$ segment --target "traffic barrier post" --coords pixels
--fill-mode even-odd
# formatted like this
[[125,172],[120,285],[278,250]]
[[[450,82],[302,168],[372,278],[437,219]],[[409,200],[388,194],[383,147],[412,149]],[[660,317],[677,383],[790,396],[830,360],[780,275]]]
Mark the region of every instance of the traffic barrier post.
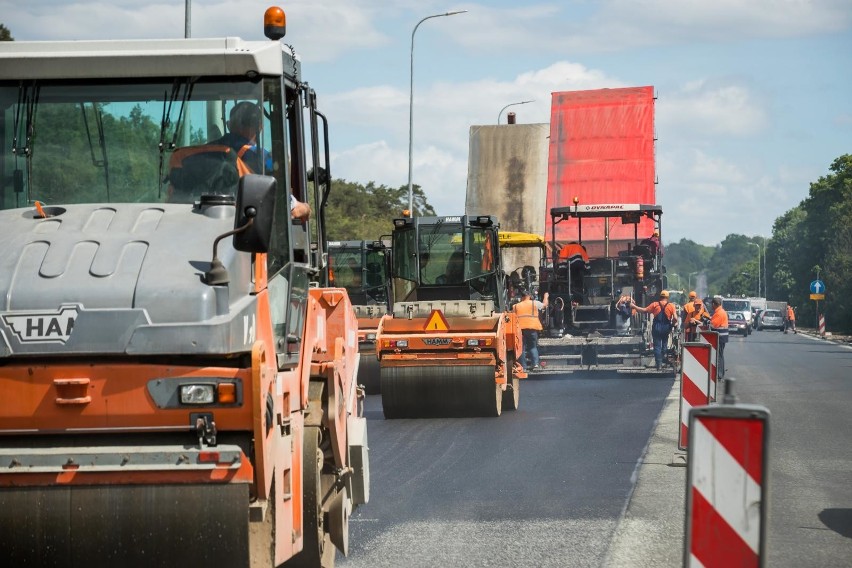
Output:
[[824,314],[819,314],[818,318],[818,331],[820,336],[824,338],[825,336],[825,318]]
[[689,411],[694,407],[710,404],[709,394],[710,384],[710,345],[698,342],[683,343],[683,356],[680,375],[680,424],[678,440],[678,447],[681,451],[687,448],[688,438],[688,425]]
[[709,396],[709,403],[717,401],[717,375],[718,355],[719,333],[708,329],[699,329],[699,338],[700,342],[708,344],[711,348],[710,357],[710,371]]
[[769,494],[767,481],[768,459],[769,411],[764,407],[755,405],[722,404],[692,408],[689,413],[689,440],[686,489],[685,543],[683,565],[687,567],[724,568],[731,566],[764,567],[766,555],[766,517]]

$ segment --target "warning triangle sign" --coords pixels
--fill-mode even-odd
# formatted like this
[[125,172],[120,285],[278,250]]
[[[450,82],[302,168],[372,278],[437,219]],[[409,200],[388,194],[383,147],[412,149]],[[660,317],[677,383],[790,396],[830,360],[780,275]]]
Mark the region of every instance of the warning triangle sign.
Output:
[[429,331],[448,331],[448,323],[443,314],[440,310],[432,310],[423,329]]

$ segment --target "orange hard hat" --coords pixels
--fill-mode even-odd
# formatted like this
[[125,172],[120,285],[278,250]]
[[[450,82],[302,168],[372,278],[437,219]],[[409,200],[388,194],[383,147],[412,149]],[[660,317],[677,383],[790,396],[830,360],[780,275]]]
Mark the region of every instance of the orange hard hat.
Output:
[[660,293],[660,297],[663,298],[668,298],[669,296],[669,292],[666,290],[662,290]]
[[689,294],[689,299],[693,299],[697,298],[697,295],[695,291],[691,291]]

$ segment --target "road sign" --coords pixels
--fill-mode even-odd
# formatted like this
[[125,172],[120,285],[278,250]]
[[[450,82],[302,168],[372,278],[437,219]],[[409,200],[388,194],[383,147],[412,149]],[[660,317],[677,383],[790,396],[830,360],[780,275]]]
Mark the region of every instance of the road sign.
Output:
[[810,290],[811,294],[825,294],[825,283],[821,280],[817,279],[810,283]]
[[811,294],[810,295],[810,299],[813,300],[820,301],[818,300],[822,300],[826,299],[824,294],[819,294],[813,293]]

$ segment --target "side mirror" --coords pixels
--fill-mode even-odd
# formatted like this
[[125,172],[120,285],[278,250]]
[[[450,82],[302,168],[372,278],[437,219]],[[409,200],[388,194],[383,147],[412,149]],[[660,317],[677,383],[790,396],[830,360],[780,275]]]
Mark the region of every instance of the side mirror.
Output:
[[253,253],[264,253],[269,250],[276,205],[275,196],[277,185],[275,178],[261,175],[247,174],[241,178],[238,186],[236,202],[235,230],[244,227],[253,219],[250,226],[234,234],[233,245],[236,250]]

